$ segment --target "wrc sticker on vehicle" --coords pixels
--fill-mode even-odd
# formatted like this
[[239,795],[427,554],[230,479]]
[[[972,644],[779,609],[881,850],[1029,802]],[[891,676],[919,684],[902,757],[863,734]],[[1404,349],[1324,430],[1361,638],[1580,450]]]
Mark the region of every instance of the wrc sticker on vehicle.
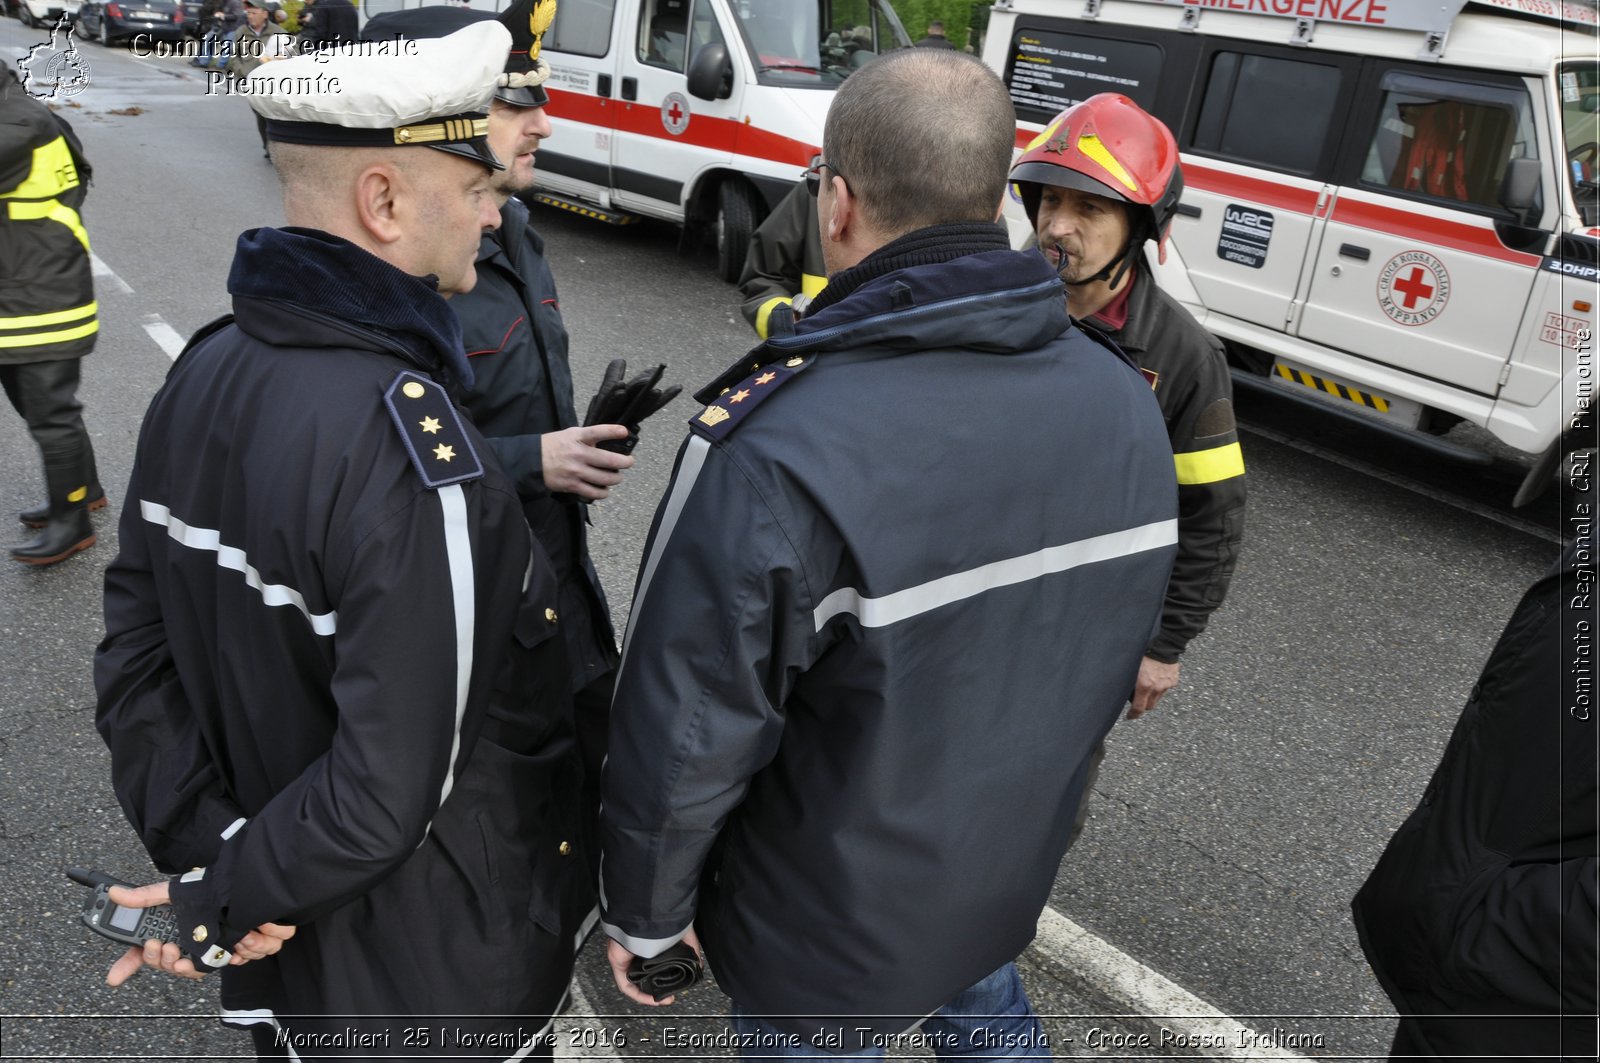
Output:
[[1278,362],[1274,366],[1275,373],[1283,379],[1335,397],[1347,400],[1382,413],[1388,413],[1391,401],[1381,396],[1352,388],[1334,381]]
[[1397,323],[1410,327],[1425,325],[1436,319],[1444,310],[1450,296],[1451,284],[1449,274],[1442,261],[1426,251],[1409,250],[1392,257],[1383,268],[1377,281],[1377,298],[1384,313]]
[[689,101],[683,94],[676,92],[666,94],[661,106],[661,118],[663,126],[669,134],[677,136],[685,132],[689,126],[691,117]]

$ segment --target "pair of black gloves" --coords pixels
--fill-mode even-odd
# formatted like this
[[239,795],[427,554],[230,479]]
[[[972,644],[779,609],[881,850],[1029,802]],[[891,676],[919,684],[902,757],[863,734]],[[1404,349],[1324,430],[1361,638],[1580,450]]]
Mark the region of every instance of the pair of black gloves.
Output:
[[682,390],[680,385],[657,387],[666,367],[659,364],[626,380],[626,359],[618,358],[610,362],[598,390],[589,403],[584,422],[585,427],[603,424],[621,424],[630,432],[625,439],[607,440],[597,444],[602,449],[621,454],[630,454],[638,443],[641,422],[671,402]]

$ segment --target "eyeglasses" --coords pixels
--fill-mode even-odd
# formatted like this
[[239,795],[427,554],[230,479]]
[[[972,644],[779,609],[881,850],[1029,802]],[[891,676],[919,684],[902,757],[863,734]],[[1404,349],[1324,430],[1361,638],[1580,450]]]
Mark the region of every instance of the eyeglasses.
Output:
[[830,170],[845,183],[847,191],[850,187],[847,178],[835,167],[818,157],[809,168],[804,171],[802,176],[811,197],[818,198],[822,181],[822,169]]

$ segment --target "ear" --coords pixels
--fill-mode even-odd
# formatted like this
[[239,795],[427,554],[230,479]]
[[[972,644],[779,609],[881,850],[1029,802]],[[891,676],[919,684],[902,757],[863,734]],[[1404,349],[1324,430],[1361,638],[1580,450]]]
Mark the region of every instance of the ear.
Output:
[[393,166],[379,163],[368,166],[358,175],[354,186],[355,206],[361,226],[378,245],[390,245],[401,239],[402,231],[399,215],[402,178]]
[[996,208],[994,220],[998,223],[1002,221],[1005,206],[1007,197],[1007,193],[1003,190],[998,201]]
[[823,236],[835,242],[842,242],[848,238],[850,226],[857,222],[859,206],[850,190],[842,178],[835,176],[831,178],[831,197],[832,209],[828,217],[823,219]]

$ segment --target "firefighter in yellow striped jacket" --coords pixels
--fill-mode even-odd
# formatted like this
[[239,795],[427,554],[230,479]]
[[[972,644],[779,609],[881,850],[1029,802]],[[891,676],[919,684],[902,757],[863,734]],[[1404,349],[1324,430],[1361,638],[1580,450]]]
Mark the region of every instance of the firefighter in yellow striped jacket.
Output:
[[1106,92],[1074,105],[1051,122],[1015,164],[1010,177],[1034,226],[1039,248],[1066,282],[1070,315],[1109,335],[1140,367],[1156,392],[1174,452],[1179,493],[1179,547],[1164,605],[1160,629],[1146,651],[1127,716],[1132,719],[1151,709],[1178,681],[1181,655],[1225,597],[1241,544],[1246,495],[1245,470],[1232,407],[1231,382],[1222,346],[1179,304],[1159,288],[1144,266],[1144,242],[1154,240],[1164,259],[1165,240],[1183,188],[1177,144],[1167,127],[1125,96]]
[[9,68],[0,68],[0,273],[0,381],[11,404],[21,414],[42,453],[48,498],[45,506],[18,514],[23,523],[39,530],[37,536],[9,551],[15,560],[40,566],[60,561],[96,542],[87,511],[106,505],[97,477],[93,452],[77,397],[81,358],[93,349],[98,328],[88,237],[78,210],[84,198],[87,174],[69,127],[23,88]]

